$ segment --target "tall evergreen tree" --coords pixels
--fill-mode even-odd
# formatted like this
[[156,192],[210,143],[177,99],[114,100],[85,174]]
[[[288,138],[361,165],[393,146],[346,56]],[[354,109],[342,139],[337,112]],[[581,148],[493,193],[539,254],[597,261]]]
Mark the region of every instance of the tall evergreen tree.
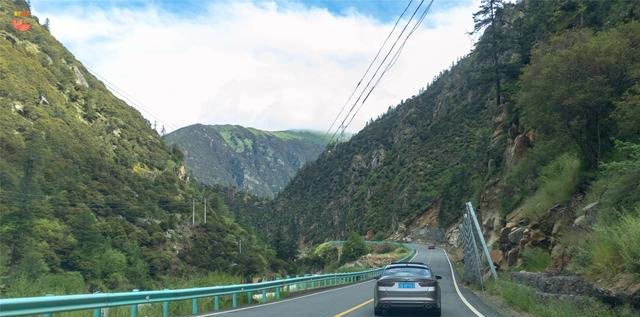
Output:
[[480,43],[481,45],[484,41],[488,41],[488,50],[491,56],[493,69],[496,94],[496,106],[499,108],[501,104],[500,67],[499,62],[499,43],[500,39],[499,28],[500,21],[499,16],[499,10],[503,5],[503,0],[482,0],[480,7],[480,10],[473,14],[474,24],[474,29],[473,34],[485,29],[484,37]]

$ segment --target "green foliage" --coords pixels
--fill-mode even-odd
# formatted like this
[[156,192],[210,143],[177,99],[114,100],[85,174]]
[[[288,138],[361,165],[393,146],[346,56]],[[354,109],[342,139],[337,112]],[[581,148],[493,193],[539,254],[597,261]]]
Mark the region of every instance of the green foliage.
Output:
[[527,313],[532,316],[541,317],[571,317],[575,316],[596,317],[611,317],[618,316],[622,317],[633,316],[637,313],[628,307],[619,307],[614,309],[592,298],[585,298],[576,302],[572,300],[544,298],[537,296],[534,289],[503,279],[496,281],[490,281],[486,286],[487,291],[493,295],[497,295],[503,298],[508,305],[518,311]]
[[[269,251],[253,234],[229,220],[222,190],[213,189],[204,191],[181,174],[182,154],[166,145],[139,112],[114,96],[94,77],[34,18],[28,18],[33,27],[29,32],[18,32],[10,26],[10,13],[17,8],[14,1],[0,0],[0,192],[0,296],[21,296],[153,288],[158,286],[166,275],[181,278],[222,268],[208,262],[192,263],[179,256],[182,252],[189,254],[199,247],[193,240],[217,241],[221,251],[215,254],[236,265],[235,273],[249,275],[266,270]],[[208,221],[220,224],[207,231],[197,227],[193,236],[188,225],[191,215],[191,200],[206,197],[212,204]],[[255,258],[236,254],[236,241],[231,239],[243,239],[254,246]]]
[[611,119],[611,114],[615,107],[615,103],[631,88],[640,75],[640,50],[637,44],[640,39],[640,23],[630,23],[618,28],[595,34],[588,30],[571,31],[552,37],[549,41],[538,46],[533,52],[531,64],[526,67],[521,78],[522,88],[520,93],[518,107],[521,113],[521,120],[525,125],[536,129],[542,138],[549,139],[561,135],[567,136],[581,149],[582,155],[589,166],[597,166],[601,160],[603,153],[609,149],[614,124]]
[[534,194],[526,199],[522,206],[522,214],[532,219],[537,219],[550,208],[557,204],[562,203],[570,199],[579,182],[580,166],[580,161],[575,155],[567,154],[563,154],[548,165],[543,167],[541,170],[538,182],[540,185]]
[[581,247],[587,250],[588,258],[582,261],[586,266],[580,269],[593,276],[607,277],[610,278],[624,272],[633,274],[640,279],[640,247],[637,242],[640,237],[640,207],[633,213],[627,214],[620,216],[618,220],[609,223],[601,222],[597,226],[595,231],[587,242]]
[[598,276],[613,277],[620,273],[630,273],[640,278],[640,248],[636,242],[640,237],[640,185],[638,181],[640,174],[640,144],[616,141],[612,159],[602,166],[599,177],[593,184],[587,196],[588,201],[598,201],[598,216],[595,231],[589,234],[578,243],[573,250],[572,265],[577,271],[584,272],[591,276]]
[[343,263],[355,260],[369,252],[368,248],[365,242],[364,238],[355,232],[353,232],[344,243],[343,246],[341,255],[340,260]]
[[550,256],[548,251],[541,248],[525,248],[521,255],[522,263],[522,269],[528,272],[545,272],[550,263]]

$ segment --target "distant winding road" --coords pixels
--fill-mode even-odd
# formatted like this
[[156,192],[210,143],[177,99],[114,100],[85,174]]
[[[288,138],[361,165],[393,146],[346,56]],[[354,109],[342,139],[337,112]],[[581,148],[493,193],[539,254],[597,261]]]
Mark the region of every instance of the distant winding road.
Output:
[[[200,316],[251,317],[270,317],[293,316],[324,317],[339,317],[348,316],[353,317],[374,316],[373,309],[373,288],[376,280],[370,280],[364,282],[331,289],[270,303],[214,313],[205,314]],[[450,264],[446,254],[442,249],[428,250],[426,246],[416,244],[412,246],[418,251],[413,260],[426,263],[430,265],[434,273],[443,277],[440,281],[442,296],[442,316],[449,317],[499,317],[503,316],[486,305],[472,293],[465,289],[455,285]],[[398,311],[400,312],[393,312],[388,316],[425,316],[425,312]]]

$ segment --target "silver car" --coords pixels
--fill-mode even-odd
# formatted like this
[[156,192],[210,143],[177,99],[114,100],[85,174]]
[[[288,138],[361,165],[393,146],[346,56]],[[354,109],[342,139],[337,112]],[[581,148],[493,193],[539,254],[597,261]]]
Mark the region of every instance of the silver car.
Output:
[[423,263],[417,262],[396,262],[385,267],[381,277],[379,277],[376,283],[374,293],[374,312],[376,316],[381,316],[388,310],[392,308],[410,308],[423,309],[429,311],[435,316],[441,316],[441,300],[440,289],[438,281],[442,277],[433,274],[429,266]]

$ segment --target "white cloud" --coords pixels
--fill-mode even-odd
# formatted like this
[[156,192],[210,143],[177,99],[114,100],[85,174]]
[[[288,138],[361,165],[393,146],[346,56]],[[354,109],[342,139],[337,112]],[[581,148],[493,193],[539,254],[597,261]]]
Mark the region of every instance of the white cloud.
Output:
[[[196,123],[215,124],[236,124],[270,130],[301,129],[326,130],[392,26],[356,13],[337,16],[325,10],[297,5],[285,6],[272,3],[224,2],[211,5],[206,11],[190,17],[178,16],[152,6],[134,9],[118,8],[74,8],[63,11],[39,12],[35,9],[37,16],[50,18],[52,33],[72,51],[80,61],[137,99],[157,117],[175,127]],[[471,49],[472,41],[466,33],[472,29],[472,13],[477,7],[476,0],[470,0],[470,4],[431,14],[426,18],[433,27],[419,29],[408,42],[399,61],[382,81],[350,128],[352,132],[361,129],[366,121],[384,112],[388,107],[414,94],[437,74]]]

